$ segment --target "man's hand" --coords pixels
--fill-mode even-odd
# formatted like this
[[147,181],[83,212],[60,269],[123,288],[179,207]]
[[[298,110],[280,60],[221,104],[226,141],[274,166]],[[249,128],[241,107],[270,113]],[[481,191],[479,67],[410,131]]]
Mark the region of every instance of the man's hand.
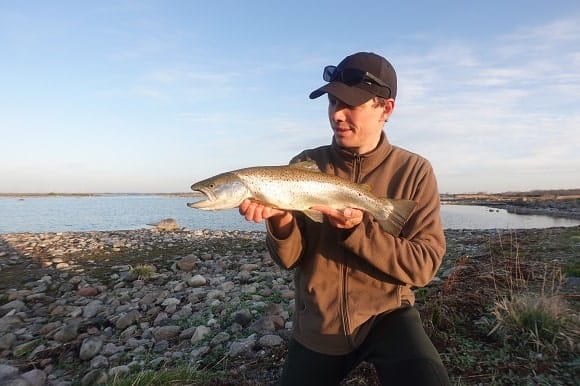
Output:
[[264,220],[268,220],[273,233],[277,237],[281,239],[287,238],[290,233],[293,220],[293,216],[291,212],[282,210],[264,205],[260,203],[246,199],[239,205],[239,213],[248,221],[252,221],[258,223],[262,222]]
[[287,212],[282,210],[266,206],[258,202],[246,199],[240,204],[239,209],[239,213],[244,216],[247,221],[251,221],[259,223],[272,217],[285,215]]
[[364,212],[358,209],[348,208],[344,209],[342,212],[333,208],[328,207],[324,206],[315,206],[310,209],[316,210],[320,212],[327,217],[331,225],[341,229],[351,229],[355,227],[361,223],[363,219]]

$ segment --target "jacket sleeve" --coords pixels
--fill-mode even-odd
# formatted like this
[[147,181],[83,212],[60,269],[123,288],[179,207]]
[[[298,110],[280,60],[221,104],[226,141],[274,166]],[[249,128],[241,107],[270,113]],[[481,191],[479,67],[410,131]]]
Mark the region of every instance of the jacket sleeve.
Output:
[[278,239],[272,234],[269,223],[266,222],[267,235],[266,238],[266,244],[269,251],[270,255],[275,262],[282,267],[288,269],[294,268],[299,262],[304,250],[304,241],[301,230],[298,224],[298,221],[295,214],[293,222],[292,230],[287,239]]
[[[299,263],[304,251],[306,241],[302,235],[302,230],[300,225],[303,219],[300,214],[296,213],[294,214],[293,227],[291,233],[287,239],[278,239],[272,234],[269,222],[266,220],[266,229],[267,233],[266,240],[266,244],[271,257],[277,264],[286,269],[292,269]],[[289,164],[312,159],[307,155],[307,151],[303,151],[291,159]]]
[[363,222],[346,237],[343,242],[345,247],[354,254],[363,259],[385,274],[405,284],[422,287],[432,280],[441,264],[446,247],[444,234],[440,216],[440,199],[437,187],[437,183],[431,167],[428,163],[412,192],[408,198],[417,202],[417,206],[398,237],[383,231],[379,224],[366,214]]

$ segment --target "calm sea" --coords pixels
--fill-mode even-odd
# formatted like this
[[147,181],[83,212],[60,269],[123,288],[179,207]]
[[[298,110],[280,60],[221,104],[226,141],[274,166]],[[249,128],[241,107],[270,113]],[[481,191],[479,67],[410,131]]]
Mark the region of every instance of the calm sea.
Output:
[[[72,197],[40,197],[20,198],[6,197],[0,198],[0,233],[25,232],[48,232],[110,230],[123,230],[143,228],[165,218],[173,218],[183,227],[192,229],[233,230],[264,230],[264,224],[247,223],[238,213],[236,209],[224,211],[210,212],[188,208],[186,204],[191,198],[155,196],[110,195],[106,196]],[[510,214],[503,210],[497,210],[479,206],[451,205],[442,205],[442,219],[446,229],[511,229],[534,228],[563,227],[580,225],[580,221],[543,216]]]

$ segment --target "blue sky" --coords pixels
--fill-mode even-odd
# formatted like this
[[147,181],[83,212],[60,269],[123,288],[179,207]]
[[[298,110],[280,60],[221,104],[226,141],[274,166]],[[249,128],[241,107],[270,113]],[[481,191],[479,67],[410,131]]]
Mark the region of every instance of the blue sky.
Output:
[[308,100],[308,93],[322,84],[322,66],[337,63],[345,56],[356,51],[374,51],[387,57],[397,69],[399,84],[396,109],[385,129],[391,142],[427,157],[435,167],[441,193],[518,191],[535,189],[580,188],[580,1],[368,1],[122,1],[0,1],[0,192],[186,192],[194,181],[225,171],[250,166],[284,164],[302,149],[330,143],[331,134],[326,115],[326,98]]

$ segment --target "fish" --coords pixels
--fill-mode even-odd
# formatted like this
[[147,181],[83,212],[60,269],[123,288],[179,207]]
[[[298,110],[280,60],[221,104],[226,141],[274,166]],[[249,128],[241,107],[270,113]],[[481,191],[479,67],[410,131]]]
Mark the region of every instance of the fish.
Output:
[[313,221],[320,223],[324,221],[323,214],[310,208],[317,206],[326,206],[341,211],[347,208],[355,208],[367,212],[379,223],[384,231],[397,236],[408,219],[416,204],[413,200],[381,198],[374,195],[368,185],[355,183],[343,178],[322,172],[312,159],[282,166],[258,166],[239,169],[222,173],[195,183],[190,188],[202,197],[199,201],[188,203],[187,207],[205,210],[223,210],[238,207],[246,198],[278,209],[302,212]]

